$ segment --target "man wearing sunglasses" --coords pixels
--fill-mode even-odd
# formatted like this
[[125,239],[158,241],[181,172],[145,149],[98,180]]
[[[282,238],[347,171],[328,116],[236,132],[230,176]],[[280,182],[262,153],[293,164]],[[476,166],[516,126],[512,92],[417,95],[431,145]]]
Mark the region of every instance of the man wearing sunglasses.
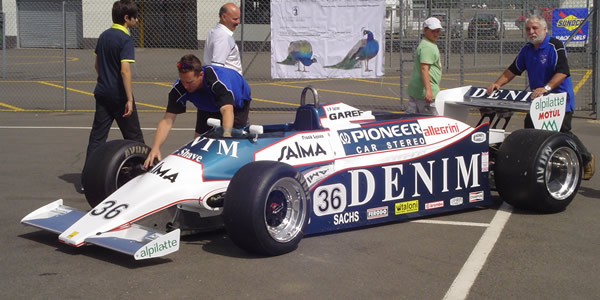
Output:
[[144,164],[146,169],[153,165],[155,160],[161,160],[160,147],[166,139],[176,119],[177,115],[186,112],[186,102],[191,101],[198,109],[194,138],[199,136],[210,129],[206,122],[210,118],[221,119],[223,131],[223,137],[230,137],[232,128],[242,128],[247,125],[250,102],[250,89],[244,78],[237,71],[224,67],[210,65],[202,66],[200,61],[196,56],[189,54],[182,57],[177,64],[179,78],[174,84],[170,92],[166,112],[158,124],[151,150]]

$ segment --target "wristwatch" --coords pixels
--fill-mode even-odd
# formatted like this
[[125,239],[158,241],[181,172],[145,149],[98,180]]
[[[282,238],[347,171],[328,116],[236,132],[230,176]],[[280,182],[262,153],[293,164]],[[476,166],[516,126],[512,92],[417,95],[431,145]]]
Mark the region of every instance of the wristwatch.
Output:
[[547,92],[549,92],[553,89],[548,85],[545,85],[544,88]]

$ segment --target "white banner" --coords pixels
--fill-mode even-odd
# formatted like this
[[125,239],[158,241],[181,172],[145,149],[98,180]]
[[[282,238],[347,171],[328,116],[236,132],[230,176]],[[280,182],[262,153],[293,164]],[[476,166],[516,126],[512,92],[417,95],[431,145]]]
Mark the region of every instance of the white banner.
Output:
[[384,76],[385,29],[385,0],[271,0],[271,74],[274,79],[283,78],[371,78]]

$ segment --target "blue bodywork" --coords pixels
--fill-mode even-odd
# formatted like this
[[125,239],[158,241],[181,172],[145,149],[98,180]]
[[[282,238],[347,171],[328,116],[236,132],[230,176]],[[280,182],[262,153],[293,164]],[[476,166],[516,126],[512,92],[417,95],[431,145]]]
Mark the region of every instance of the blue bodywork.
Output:
[[[335,160],[320,160],[318,150],[299,147],[283,150],[269,160],[284,161],[291,156],[314,156],[314,163],[294,165],[300,173],[309,176],[324,167],[329,167],[331,171],[321,178],[309,183],[312,201],[310,209],[310,221],[305,234],[311,234],[334,231],[455,211],[477,206],[488,205],[492,203],[488,179],[488,142],[474,142],[474,136],[486,136],[490,126],[486,123],[458,140],[433,152],[428,152],[411,159],[399,159],[389,163],[373,163],[336,169],[336,160],[367,155],[356,151],[363,149],[385,149],[400,150],[409,146],[417,146],[424,141],[423,132],[416,132],[407,139],[385,139],[369,142],[343,144],[344,153],[336,155]],[[203,181],[230,180],[241,166],[256,160],[256,153],[300,133],[330,133],[341,140],[355,129],[326,129],[321,126],[320,119],[327,118],[323,108],[318,109],[311,105],[304,105],[299,108],[294,122],[263,126],[264,133],[258,135],[240,131],[231,138],[223,138],[217,129],[197,138],[173,153],[201,163],[203,167]],[[375,128],[395,126],[410,128],[418,127],[417,121],[425,116],[406,114],[388,114],[379,115],[374,121],[363,122],[359,125],[366,130]],[[371,155],[393,155],[401,151],[382,151]]]

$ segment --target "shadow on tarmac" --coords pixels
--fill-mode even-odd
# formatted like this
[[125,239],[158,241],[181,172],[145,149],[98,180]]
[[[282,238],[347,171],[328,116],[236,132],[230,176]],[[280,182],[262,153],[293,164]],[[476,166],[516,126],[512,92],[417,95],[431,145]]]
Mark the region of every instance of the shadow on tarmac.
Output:
[[172,261],[170,258],[155,258],[147,260],[136,260],[132,257],[128,255],[108,249],[92,245],[87,245],[79,247],[72,247],[59,242],[57,235],[42,230],[19,235],[19,237],[26,239],[52,247],[57,251],[65,254],[74,256],[78,255],[82,255],[116,265],[130,269],[135,269],[163,264]]
[[580,186],[578,192],[580,194],[586,197],[596,199],[600,199],[600,190],[584,186]]
[[240,248],[230,240],[224,228],[215,231],[206,233],[200,233],[181,237],[182,244],[183,243],[190,246],[202,246],[202,250],[215,255],[234,258],[255,259],[265,258],[267,257],[250,253]]
[[[160,257],[144,260],[136,260],[131,256],[105,248],[93,245],[86,245],[79,247],[74,247],[61,243],[58,239],[58,235],[46,231],[41,230],[19,235],[19,237],[42,244],[52,248],[61,253],[74,256],[81,255],[130,269],[135,269],[153,266],[170,262],[174,260],[167,257]],[[224,229],[211,232],[195,234],[181,237],[182,247],[199,249],[197,246],[201,246],[203,251],[214,254],[227,257],[249,259],[253,259],[268,258],[262,256],[249,253],[238,247],[229,239]]]
[[72,173],[68,174],[64,174],[57,177],[66,182],[73,184],[76,192],[80,194],[84,193],[82,189],[81,178],[81,173]]

